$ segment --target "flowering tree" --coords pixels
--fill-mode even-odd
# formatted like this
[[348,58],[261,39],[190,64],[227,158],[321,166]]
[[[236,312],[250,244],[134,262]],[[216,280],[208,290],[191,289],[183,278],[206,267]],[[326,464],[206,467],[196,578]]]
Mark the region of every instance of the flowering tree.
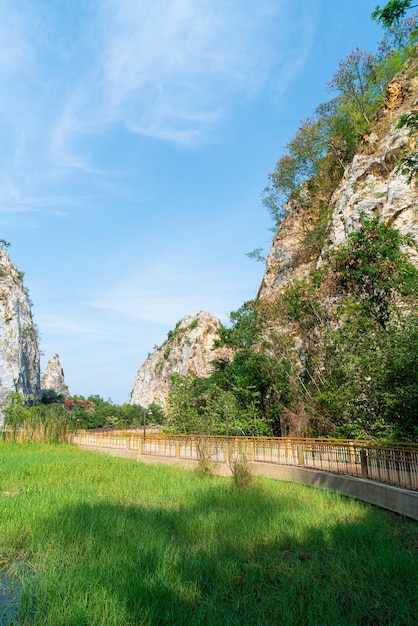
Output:
[[71,415],[71,419],[81,427],[88,427],[92,425],[92,419],[96,410],[96,406],[94,402],[81,398],[74,397],[66,399],[63,403],[65,409]]
[[327,86],[330,91],[335,91],[339,93],[341,100],[350,112],[360,133],[367,129],[370,124],[369,111],[371,100],[375,100],[375,93],[371,92],[370,88],[373,84],[374,75],[374,71],[376,64],[376,60],[373,54],[362,50],[358,47],[348,55],[348,57],[340,61],[339,67],[332,80],[328,82]]

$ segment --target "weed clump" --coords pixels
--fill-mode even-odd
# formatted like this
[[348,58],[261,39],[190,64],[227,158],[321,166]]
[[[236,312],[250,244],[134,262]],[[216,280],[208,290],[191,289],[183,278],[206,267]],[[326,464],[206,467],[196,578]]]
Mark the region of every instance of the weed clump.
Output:
[[212,453],[210,445],[206,437],[200,437],[197,442],[198,458],[198,464],[196,472],[199,476],[214,476],[214,467],[212,459]]
[[234,484],[238,491],[243,492],[247,491],[250,487],[253,481],[253,475],[251,469],[250,464],[246,456],[244,455],[231,458],[229,463],[232,474]]

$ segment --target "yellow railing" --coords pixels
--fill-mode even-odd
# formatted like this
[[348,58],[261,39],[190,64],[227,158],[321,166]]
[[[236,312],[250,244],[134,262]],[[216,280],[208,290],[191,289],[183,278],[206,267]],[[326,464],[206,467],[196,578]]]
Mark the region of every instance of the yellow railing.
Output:
[[219,463],[229,463],[231,459],[245,456],[249,461],[303,467],[370,479],[413,490],[418,491],[418,444],[396,443],[379,444],[369,441],[334,439],[233,437],[156,434],[131,433],[123,431],[100,432],[78,431],[71,435],[72,443],[83,446],[137,451],[141,455],[151,455],[197,461],[203,458]]

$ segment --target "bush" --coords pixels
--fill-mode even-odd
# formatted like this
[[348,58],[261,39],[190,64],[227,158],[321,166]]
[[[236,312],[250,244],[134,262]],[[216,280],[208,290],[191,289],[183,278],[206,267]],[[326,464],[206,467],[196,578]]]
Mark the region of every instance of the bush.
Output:
[[212,459],[211,448],[209,441],[206,437],[199,437],[197,441],[198,459],[198,464],[197,473],[202,476],[212,476],[214,472],[214,468]]
[[233,478],[233,482],[238,491],[243,492],[247,491],[251,485],[253,480],[253,475],[251,469],[250,464],[246,456],[242,455],[243,456],[239,456],[231,458],[229,464],[232,474]]

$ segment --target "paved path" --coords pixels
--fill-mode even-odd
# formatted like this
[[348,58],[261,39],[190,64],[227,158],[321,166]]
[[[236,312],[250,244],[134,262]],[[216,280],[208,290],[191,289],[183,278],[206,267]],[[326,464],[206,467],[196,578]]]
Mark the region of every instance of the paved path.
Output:
[[[252,473],[275,479],[302,483],[333,490],[347,496],[352,497],[406,516],[418,521],[418,492],[408,490],[378,482],[341,474],[295,466],[280,465],[272,463],[252,462],[251,467]],[[82,449],[114,456],[134,459],[144,463],[177,466],[185,468],[197,468],[198,461],[178,459],[169,457],[159,457],[155,455],[139,455],[136,450],[130,450],[78,445]],[[217,475],[231,475],[230,465],[223,463],[214,464],[213,470]]]

